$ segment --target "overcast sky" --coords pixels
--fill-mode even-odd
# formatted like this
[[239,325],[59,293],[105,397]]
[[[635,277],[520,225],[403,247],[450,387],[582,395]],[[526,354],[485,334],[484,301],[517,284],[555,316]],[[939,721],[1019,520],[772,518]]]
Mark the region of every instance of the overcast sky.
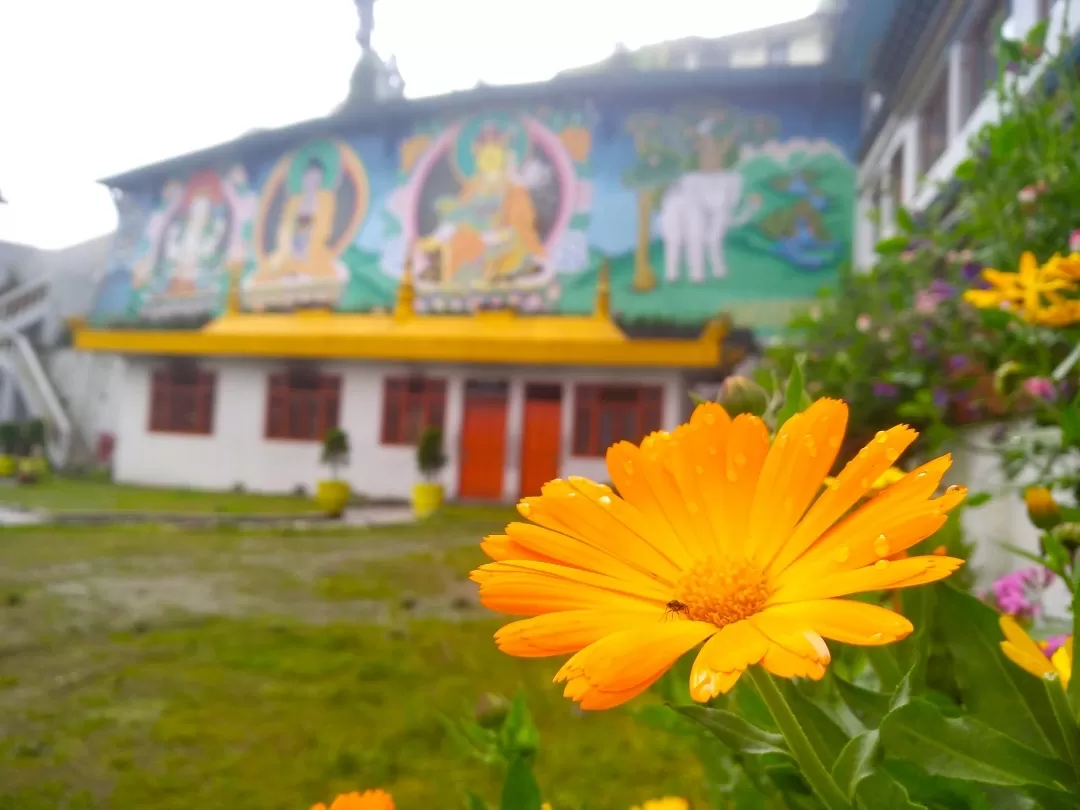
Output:
[[[113,230],[116,216],[108,194],[95,179],[226,140],[254,127],[272,127],[325,114],[344,97],[359,48],[355,41],[357,15],[350,0],[0,0],[0,191],[10,204],[0,206],[0,239],[51,248],[64,246]],[[616,0],[378,0],[374,46],[382,55],[396,54],[409,96],[425,96],[471,87],[479,80],[494,84],[545,80],[561,69],[604,59],[619,41],[631,47],[692,35],[717,36],[806,16],[820,0],[666,0],[662,3]]]

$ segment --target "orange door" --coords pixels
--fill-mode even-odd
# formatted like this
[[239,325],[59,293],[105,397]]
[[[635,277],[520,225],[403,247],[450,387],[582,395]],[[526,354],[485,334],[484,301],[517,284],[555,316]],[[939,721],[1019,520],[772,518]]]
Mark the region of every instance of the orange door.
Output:
[[507,405],[507,384],[502,382],[467,381],[466,386],[460,449],[459,497],[463,499],[498,500],[502,499],[505,458]]
[[520,485],[522,497],[538,495],[543,485],[559,475],[559,454],[561,443],[561,386],[555,385],[530,384],[526,387],[521,450]]

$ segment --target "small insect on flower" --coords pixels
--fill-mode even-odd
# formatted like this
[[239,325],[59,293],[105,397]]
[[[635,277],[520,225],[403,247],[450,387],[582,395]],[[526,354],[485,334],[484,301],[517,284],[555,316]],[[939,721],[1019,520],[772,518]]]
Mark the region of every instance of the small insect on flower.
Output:
[[674,598],[667,603],[664,618],[666,619],[674,615],[680,614],[689,615],[689,609],[687,605]]

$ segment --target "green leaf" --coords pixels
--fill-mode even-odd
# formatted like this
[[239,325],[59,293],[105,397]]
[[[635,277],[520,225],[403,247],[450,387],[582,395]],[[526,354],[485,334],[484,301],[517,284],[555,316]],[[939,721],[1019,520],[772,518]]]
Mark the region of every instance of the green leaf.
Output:
[[982,783],[1009,786],[1039,785],[1054,789],[1070,789],[1076,785],[1072,770],[1058,759],[1044,756],[971,717],[946,718],[937,707],[922,699],[914,699],[889,714],[880,727],[881,738],[888,757],[907,760],[934,774]]
[[777,415],[777,427],[783,425],[787,420],[806,407],[805,403],[808,398],[805,388],[804,370],[805,356],[800,354],[795,358],[785,391],[784,402]]
[[964,508],[973,508],[981,506],[989,502],[994,496],[990,493],[982,491],[970,494],[964,499]]
[[727,711],[694,705],[672,707],[677,711],[701,724],[729,748],[738,753],[756,755],[770,753],[787,755],[788,751],[782,735],[765,731],[751,724],[739,716]]
[[517,757],[526,757],[534,754],[539,745],[539,731],[533,722],[527,706],[524,692],[519,692],[514,699],[500,733],[499,738],[501,748],[508,762]]
[[850,799],[854,799],[859,784],[873,773],[880,749],[879,731],[871,730],[851,739],[841,752],[832,769],[832,776],[837,785]]
[[869,729],[876,729],[890,710],[890,699],[889,695],[866,689],[837,677],[835,681],[838,690],[844,701],[859,720]]
[[898,206],[895,213],[895,218],[896,224],[901,230],[907,234],[913,233],[915,227],[914,222],[909,212],[903,206]]
[[1041,683],[1008,660],[1000,650],[1002,635],[995,610],[974,596],[947,584],[939,589],[937,615],[953,658],[956,675],[966,707],[972,716],[1042,753],[1064,755],[1065,747],[1051,707]]
[[884,256],[900,254],[907,249],[910,241],[907,236],[897,236],[878,242],[875,249],[877,253]]
[[860,782],[857,793],[860,809],[865,810],[926,810],[926,806],[912,802],[903,786],[884,771],[877,771]]
[[870,647],[866,649],[867,657],[884,690],[890,693],[894,692],[902,679],[904,674],[897,661],[893,650],[887,647]]
[[469,790],[466,795],[465,804],[466,810],[489,810],[487,803],[478,795]]
[[849,742],[850,738],[837,721],[832,718],[819,702],[808,697],[793,680],[785,679],[780,681],[779,688],[798,720],[815,751],[826,767],[831,768]]
[[901,592],[902,614],[911,621],[915,628],[915,632],[894,646],[899,666],[908,672],[904,679],[909,690],[923,692],[926,681],[926,667],[930,657],[931,635],[936,599],[937,589],[931,587],[907,588]]
[[540,790],[532,771],[527,762],[521,757],[515,757],[510,763],[502,794],[500,806],[501,810],[542,810],[542,798]]

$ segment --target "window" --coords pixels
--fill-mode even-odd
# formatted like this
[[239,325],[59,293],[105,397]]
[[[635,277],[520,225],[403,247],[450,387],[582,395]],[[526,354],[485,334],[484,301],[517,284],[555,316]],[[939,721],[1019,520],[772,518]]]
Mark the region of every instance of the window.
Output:
[[208,435],[213,434],[213,417],[216,376],[213,372],[200,370],[192,363],[175,363],[163,368],[155,370],[151,374],[149,428],[150,432]]
[[1037,21],[1040,22],[1049,18],[1052,6],[1052,0],[1038,0],[1037,7]]
[[662,389],[658,387],[591,385],[578,385],[575,394],[575,405],[573,451],[576,456],[603,456],[609,446],[621,440],[637,442],[649,433],[660,429],[662,421]]
[[762,45],[756,45],[737,49],[732,52],[730,65],[734,68],[748,68],[765,66],[768,60],[768,53],[766,48]]
[[981,101],[987,90],[994,85],[998,77],[998,60],[997,49],[999,33],[1007,15],[1008,0],[994,0],[988,2],[981,16],[975,20],[968,38],[970,48],[968,108],[963,117],[965,121]]
[[446,390],[445,379],[412,378],[387,378],[384,383],[382,434],[382,443],[394,445],[414,445],[423,429],[428,426],[444,429]]
[[922,140],[921,149],[922,173],[927,173],[945,151],[948,139],[948,99],[946,78],[942,77],[932,91],[923,110],[920,123]]
[[270,375],[269,380],[265,437],[272,439],[311,441],[322,441],[328,430],[338,427],[341,395],[341,377],[336,375],[327,375],[311,371],[290,371]]
[[775,65],[788,64],[790,60],[789,57],[790,48],[789,43],[785,42],[777,42],[773,43],[768,46],[768,62]]
[[825,43],[820,33],[816,33],[793,40],[789,45],[789,62],[794,65],[814,65],[824,63],[826,56]]

